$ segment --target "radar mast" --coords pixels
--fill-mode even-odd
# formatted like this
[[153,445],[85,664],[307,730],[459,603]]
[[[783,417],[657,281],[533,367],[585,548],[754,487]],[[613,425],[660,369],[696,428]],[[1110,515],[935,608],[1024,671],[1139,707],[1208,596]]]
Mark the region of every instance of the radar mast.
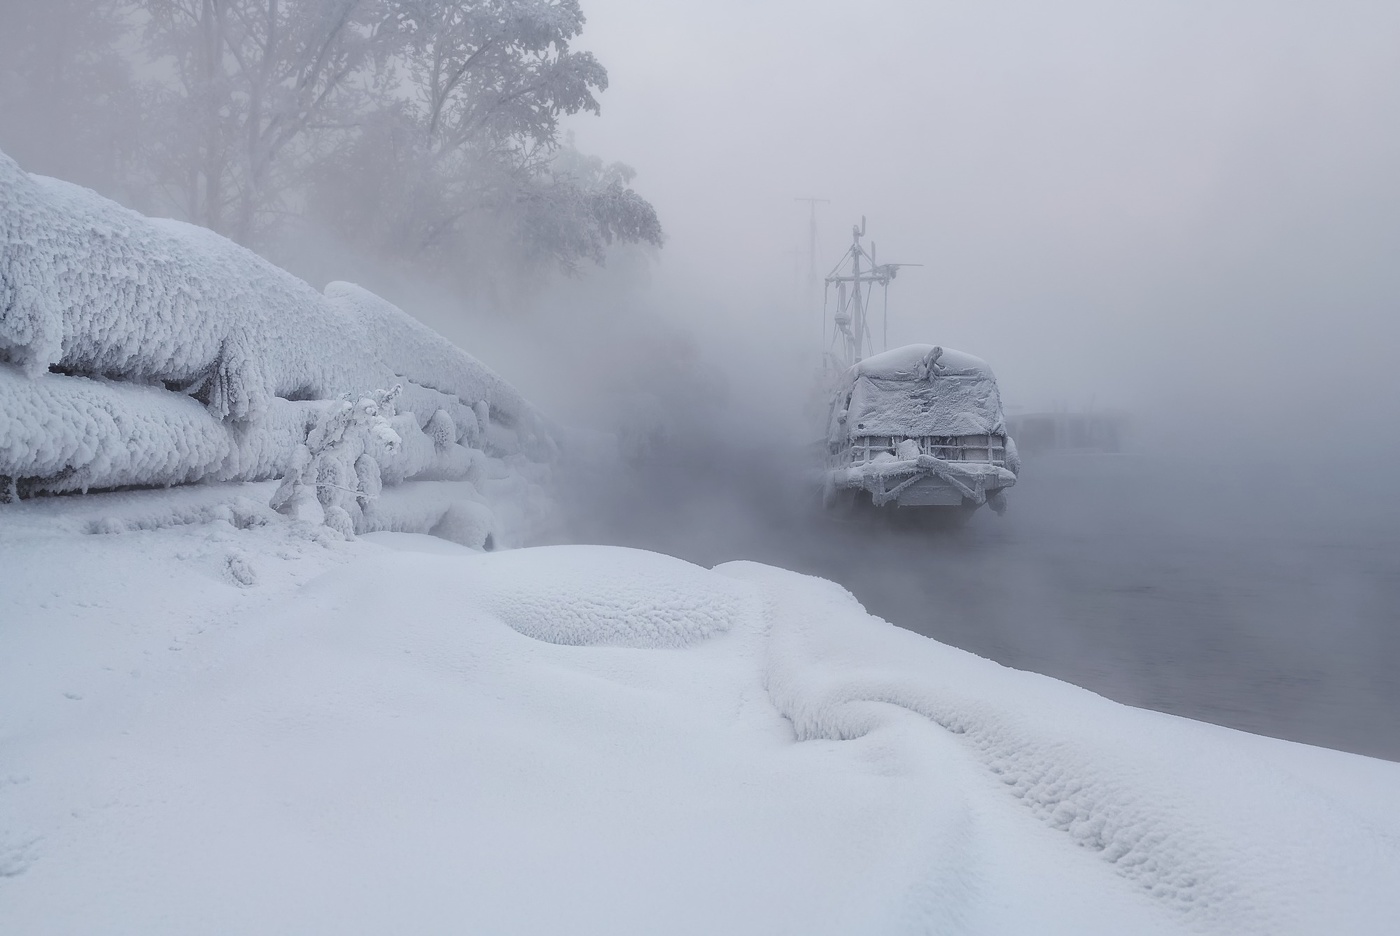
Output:
[[834,326],[830,344],[834,346],[839,338],[842,345],[837,362],[843,369],[861,361],[873,349],[874,343],[870,333],[869,319],[872,308],[873,289],[878,285],[882,291],[883,316],[882,333],[882,350],[888,349],[888,287],[900,267],[922,264],[877,263],[876,246],[872,241],[868,252],[861,243],[866,231],[866,219],[862,217],[861,223],[852,227],[852,244],[825,280],[826,288],[824,306],[831,307],[832,289],[835,285],[835,305],[831,315]]

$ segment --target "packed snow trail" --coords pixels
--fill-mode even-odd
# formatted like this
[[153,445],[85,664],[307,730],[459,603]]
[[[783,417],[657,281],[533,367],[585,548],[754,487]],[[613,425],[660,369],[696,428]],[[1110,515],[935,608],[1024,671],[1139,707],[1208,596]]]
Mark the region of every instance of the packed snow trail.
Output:
[[0,932],[271,932],[1351,933],[1384,932],[1400,914],[1400,826],[1393,809],[1400,765],[1282,742],[1120,706],[1063,683],[1003,668],[872,619],[837,585],[745,562],[706,570],[659,554],[604,547],[555,547],[481,555],[435,538],[376,533],[351,543],[267,511],[254,498],[219,504],[191,489],[9,505],[0,537],[6,608],[0,626]]
[[[792,723],[799,740],[861,738],[904,725],[911,714],[938,728],[992,783],[992,798],[1015,802],[1191,925],[1226,932],[1369,932],[1382,922],[1368,902],[1389,889],[1386,882],[1400,867],[1400,822],[1356,822],[1354,790],[1330,788],[1349,756],[1114,704],[1067,683],[1001,667],[867,616],[847,591],[833,584],[752,563],[721,565],[718,570],[767,585],[772,623],[765,680],[775,705]],[[1400,765],[1373,760],[1374,795],[1400,791]],[[1351,893],[1318,897],[1339,883],[1323,884],[1316,876],[1320,860]],[[1377,867],[1375,857],[1389,852],[1389,861]]]

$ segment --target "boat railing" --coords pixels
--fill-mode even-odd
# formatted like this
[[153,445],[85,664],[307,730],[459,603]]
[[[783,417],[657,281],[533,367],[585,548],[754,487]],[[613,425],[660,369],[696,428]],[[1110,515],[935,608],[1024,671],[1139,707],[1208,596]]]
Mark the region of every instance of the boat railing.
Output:
[[846,465],[868,462],[882,454],[897,456],[900,444],[912,439],[918,443],[920,454],[927,454],[946,461],[981,462],[1006,467],[1006,440],[1004,435],[996,434],[957,436],[858,436],[838,454],[840,463]]

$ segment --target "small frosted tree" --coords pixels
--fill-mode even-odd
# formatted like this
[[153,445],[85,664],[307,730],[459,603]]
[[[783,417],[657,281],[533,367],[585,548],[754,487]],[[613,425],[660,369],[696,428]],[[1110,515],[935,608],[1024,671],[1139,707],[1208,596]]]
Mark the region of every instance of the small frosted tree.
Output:
[[353,402],[348,396],[321,409],[305,440],[294,450],[289,470],[269,503],[273,509],[295,515],[313,497],[321,511],[325,525],[351,540],[357,529],[363,529],[363,509],[381,494],[382,484],[378,453],[397,451],[403,441],[390,424],[402,385],[386,390],[378,390]]

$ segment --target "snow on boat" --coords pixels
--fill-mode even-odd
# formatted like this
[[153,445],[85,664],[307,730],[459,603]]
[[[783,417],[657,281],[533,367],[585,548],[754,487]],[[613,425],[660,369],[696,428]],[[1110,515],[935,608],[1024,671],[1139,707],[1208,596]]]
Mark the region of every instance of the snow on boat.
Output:
[[1008,434],[996,379],[987,363],[969,354],[926,344],[909,344],[864,359],[847,369],[832,398],[828,425],[824,498],[828,506],[868,504],[875,507],[930,508],[936,513],[960,512],[968,515],[984,503],[1000,514],[1006,507],[1005,491],[1015,484],[1020,465],[1015,444]]

